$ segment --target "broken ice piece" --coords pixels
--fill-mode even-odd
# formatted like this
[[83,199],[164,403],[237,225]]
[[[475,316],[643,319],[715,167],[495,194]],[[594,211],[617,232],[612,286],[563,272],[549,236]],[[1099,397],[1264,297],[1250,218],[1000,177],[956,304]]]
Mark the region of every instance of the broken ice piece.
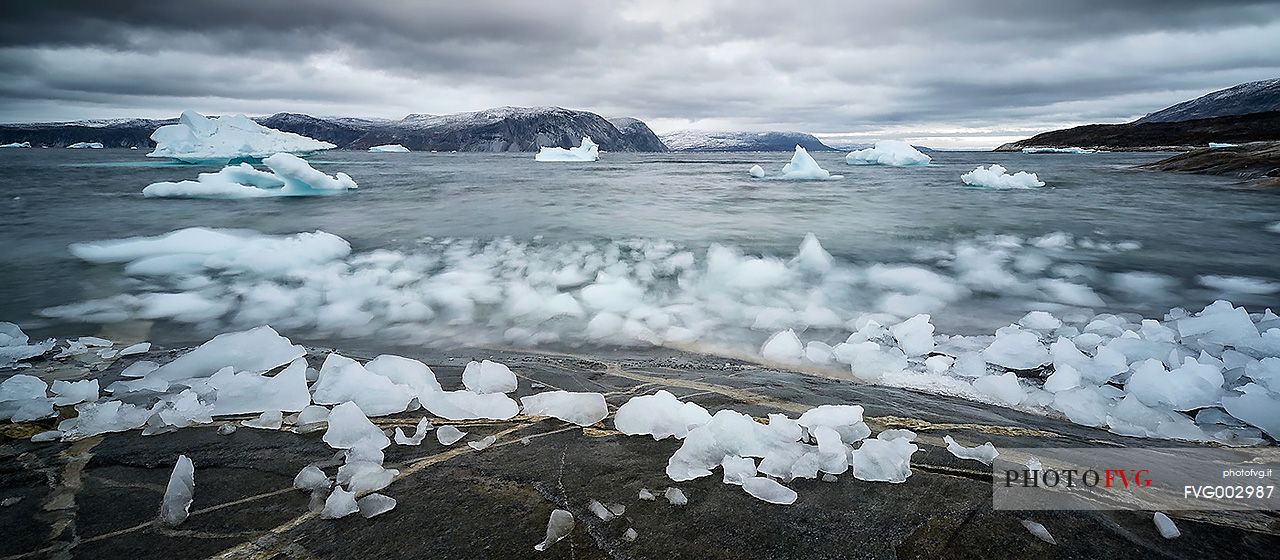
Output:
[[1025,528],[1026,527],[1029,532],[1038,538],[1050,544],[1056,545],[1056,541],[1049,532],[1045,526],[1037,522],[1030,520],[1022,520],[1021,522]]
[[755,476],[744,480],[742,484],[744,490],[752,496],[763,501],[775,504],[786,505],[794,504],[798,496],[796,492],[767,477]]
[[326,500],[324,507],[320,515],[325,519],[338,519],[359,511],[354,493],[345,490],[340,487],[335,487]]
[[16,497],[10,497],[0,500],[0,506],[7,507],[11,506],[21,501],[22,501],[23,497],[18,496]]
[[135,362],[124,369],[120,374],[122,377],[135,378],[141,378],[154,371],[160,367],[158,363],[144,360]]
[[397,504],[396,499],[380,494],[374,493],[363,497],[356,502],[361,515],[366,518],[371,518],[394,509]]
[[723,473],[723,483],[728,484],[741,485],[744,480],[756,476],[757,468],[754,459],[747,457],[746,458],[735,455],[726,455],[723,459],[721,464]]
[[679,489],[675,487],[668,487],[663,495],[672,505],[679,506],[685,506],[688,502],[686,495]]
[[297,418],[297,424],[300,426],[309,426],[325,422],[327,421],[330,413],[329,409],[323,406],[315,405],[308,405],[299,412]]
[[162,523],[169,526],[175,526],[180,524],[188,517],[190,506],[193,500],[194,485],[194,467],[190,459],[184,455],[180,455],[171,474],[161,505],[159,518]]
[[67,406],[89,401],[96,401],[99,396],[99,381],[94,379],[70,382],[61,380],[54,380],[50,388],[54,394],[53,404],[59,406]]
[[113,345],[112,341],[98,337],[89,336],[87,337],[80,337],[73,342],[86,346],[93,347],[109,347]]
[[526,445],[531,444],[531,440],[528,436],[524,436],[526,437],[523,437],[519,440],[521,444]]
[[61,438],[62,432],[58,430],[50,430],[35,434],[29,440],[33,442],[39,442],[56,441]]
[[436,432],[437,439],[440,444],[448,446],[452,445],[467,435],[466,433],[451,425],[445,425],[437,429]]
[[336,406],[332,409],[328,418],[328,428],[322,439],[334,449],[349,449],[365,438],[371,438],[381,449],[391,444],[389,439],[368,419],[360,408],[353,402],[349,401]]
[[625,513],[626,509],[625,505],[616,503],[610,503],[606,504],[606,508],[616,517],[621,516]]
[[616,517],[608,508],[598,501],[594,499],[591,499],[588,505],[588,509],[599,518],[603,521],[610,521]]
[[478,441],[467,442],[469,446],[478,451],[483,450],[491,446],[496,440],[496,436],[492,435],[489,435]]
[[281,411],[265,411],[257,417],[252,419],[243,421],[242,425],[253,428],[274,430],[282,427],[283,423],[283,415]]
[[118,357],[122,357],[137,354],[145,353],[149,351],[152,343],[146,342],[141,342],[127,347],[119,351]]
[[639,499],[645,501],[653,501],[657,498],[651,491],[646,488],[641,488],[639,491]]
[[426,417],[420,419],[415,428],[414,436],[410,437],[406,435],[401,427],[395,427],[394,440],[397,445],[411,445],[413,446],[420,445],[425,438],[426,434],[434,428]]
[[1181,534],[1175,523],[1165,514],[1157,511],[1154,515],[1154,522],[1162,537],[1166,539],[1171,539],[1178,538]]
[[821,482],[834,483],[838,481],[838,477],[832,474],[824,473],[821,478]]
[[958,458],[975,460],[990,465],[999,454],[993,445],[989,441],[982,445],[970,448],[965,447],[957,443],[950,435],[944,437],[949,452]]
[[97,353],[98,357],[104,359],[111,359],[117,357],[118,351],[111,349],[104,349]]
[[634,542],[638,537],[637,531],[633,528],[628,528],[621,537],[623,541],[630,542]]
[[575,524],[574,518],[570,512],[562,509],[555,509],[550,515],[545,537],[543,541],[534,546],[535,551],[543,551],[563,539],[571,533]]
[[233,433],[237,430],[237,425],[228,423],[221,426],[216,430],[219,435],[229,435]]
[[294,488],[313,491],[320,489],[326,489],[330,487],[330,482],[327,476],[321,469],[314,465],[308,465],[301,470],[295,477],[293,484]]

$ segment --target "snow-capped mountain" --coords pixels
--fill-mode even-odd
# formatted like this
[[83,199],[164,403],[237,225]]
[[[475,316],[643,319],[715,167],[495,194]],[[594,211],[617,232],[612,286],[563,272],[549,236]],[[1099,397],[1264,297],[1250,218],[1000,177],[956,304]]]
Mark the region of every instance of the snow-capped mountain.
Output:
[[836,151],[835,149],[822,143],[819,139],[810,134],[798,132],[782,132],[776,131],[760,132],[706,131],[686,130],[672,132],[660,135],[662,142],[673,151],[728,152],[751,151],[792,151],[798,145],[809,151]]
[[1207,94],[1191,100],[1176,104],[1138,119],[1135,123],[1177,122],[1198,119],[1247,114],[1280,110],[1280,78],[1245,83]]

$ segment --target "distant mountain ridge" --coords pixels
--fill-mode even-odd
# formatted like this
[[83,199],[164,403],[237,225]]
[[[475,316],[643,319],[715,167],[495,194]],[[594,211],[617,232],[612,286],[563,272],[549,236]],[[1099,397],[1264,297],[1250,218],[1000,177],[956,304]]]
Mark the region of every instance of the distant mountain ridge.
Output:
[[1142,151],[1185,151],[1204,147],[1211,143],[1240,143],[1280,140],[1280,78],[1246,83],[1215,92],[1156,111],[1132,122],[1120,124],[1094,124],[1047,132],[1022,140],[1001,145],[995,151],[1016,151],[1030,147],[1048,147],[1059,148],[1076,147],[1103,150]]
[[798,145],[809,151],[839,151],[821,142],[817,137],[807,133],[778,131],[758,132],[708,131],[685,130],[671,132],[660,135],[661,140],[671,151],[712,152],[776,151],[792,151]]
[[[341,117],[317,117],[296,113],[281,113],[252,119],[260,124],[278,130],[300,134],[337,145],[339,149],[363,150],[380,144],[400,144],[414,151],[529,152],[544,146],[570,147],[579,145],[583,136],[589,137],[605,151],[624,152],[666,152],[666,146],[640,120],[628,119],[625,131],[595,113],[554,107],[500,107],[481,111],[443,115],[411,114],[400,120]],[[0,125],[0,143],[27,141],[36,146],[62,147],[80,141],[100,142],[109,148],[150,148],[153,144],[149,137],[160,126],[177,123],[177,119],[113,119],[108,120]]]

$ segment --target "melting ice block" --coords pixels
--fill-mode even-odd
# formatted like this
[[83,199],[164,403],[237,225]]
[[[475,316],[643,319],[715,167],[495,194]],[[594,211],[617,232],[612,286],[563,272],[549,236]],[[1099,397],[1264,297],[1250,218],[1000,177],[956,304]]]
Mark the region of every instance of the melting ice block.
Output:
[[29,338],[18,325],[8,322],[0,322],[0,368],[10,366],[20,361],[42,355],[53,349],[57,340],[51,339],[35,344],[29,344]]
[[851,452],[853,474],[858,480],[903,483],[911,475],[910,462],[911,455],[919,449],[907,437],[880,438],[864,439],[859,448]]
[[384,448],[390,445],[390,441],[377,426],[373,424],[354,402],[346,402],[332,408],[328,418],[328,428],[322,439],[334,449],[349,449],[366,439],[374,443],[378,449]]
[[929,156],[922,153],[906,142],[895,140],[878,141],[874,147],[852,152],[846,156],[846,162],[851,165],[868,165],[907,166],[926,165],[932,160]]
[[757,476],[746,479],[742,484],[744,490],[753,497],[769,503],[784,505],[789,505],[794,503],[798,497],[798,493],[770,478]]
[[723,483],[728,484],[741,485],[746,480],[756,476],[757,472],[756,462],[750,458],[741,457],[734,455],[726,455],[721,463],[723,475]]
[[550,514],[545,539],[533,547],[537,551],[543,551],[563,539],[571,533],[574,527],[575,523],[572,513],[566,510],[560,509],[556,509]]
[[325,519],[338,519],[359,511],[359,507],[356,500],[356,493],[345,490],[340,486],[334,488],[327,498],[320,516]]
[[988,375],[976,378],[972,383],[974,389],[998,403],[1008,406],[1018,405],[1026,399],[1026,395],[1015,373],[1009,372],[1001,375]]
[[1154,512],[1153,519],[1155,524],[1162,537],[1166,539],[1172,539],[1177,538],[1182,535],[1172,519],[1162,512]]
[[1035,333],[1021,330],[1001,329],[992,342],[982,353],[983,357],[987,362],[1010,369],[1025,370],[1038,368],[1050,362],[1050,356],[1048,351]]
[[599,161],[599,148],[588,136],[583,138],[580,146],[566,149],[557,147],[540,147],[540,151],[535,157],[535,161],[546,162]]
[[368,416],[381,416],[404,412],[417,394],[416,390],[410,387],[398,384],[386,377],[373,372],[354,360],[335,353],[329,354],[320,369],[317,379],[312,388],[312,399],[319,404],[333,404],[352,401]]
[[327,476],[321,469],[314,465],[308,465],[301,470],[295,477],[294,482],[294,488],[308,491],[329,488],[331,483]]
[[1056,545],[1056,541],[1043,524],[1030,520],[1022,520],[1021,522],[1026,529],[1033,535],[1047,543]]
[[417,423],[413,437],[407,436],[401,427],[396,427],[394,433],[394,440],[397,445],[410,445],[415,446],[420,445],[430,431],[434,428],[427,418],[424,417]]
[[142,194],[150,198],[196,198],[227,199],[320,196],[344,193],[358,188],[358,184],[342,171],[330,176],[313,168],[304,160],[291,154],[279,153],[262,160],[271,172],[259,171],[247,163],[227,167],[215,173],[201,173],[195,181],[165,182],[152,183],[143,189]]
[[771,336],[762,346],[760,352],[762,357],[768,361],[784,363],[799,363],[804,360],[805,348],[793,329],[786,329]]
[[782,172],[779,178],[791,180],[818,180],[841,179],[842,175],[833,175],[828,171],[820,167],[818,163],[813,159],[803,147],[797,145],[791,161],[783,167]]
[[488,435],[481,439],[482,440],[468,442],[468,446],[477,451],[481,451],[493,445],[496,441],[496,436],[492,435]]
[[290,363],[307,353],[302,346],[295,345],[268,326],[262,326],[246,331],[220,334],[202,345],[153,371],[146,377],[171,381],[176,381],[209,376],[226,367],[230,367],[237,371],[262,372]]
[[192,461],[186,455],[180,455],[173,470],[163,497],[159,515],[160,520],[164,525],[175,526],[181,524],[189,516],[189,509],[193,500],[194,486],[194,469]]
[[63,434],[62,441],[72,441],[99,434],[111,432],[122,432],[142,427],[147,421],[151,413],[149,409],[112,400],[100,402],[90,402],[76,405],[77,416],[61,421],[57,427]]
[[953,455],[959,458],[979,461],[985,464],[990,465],[999,454],[995,447],[989,441],[982,445],[970,448],[964,447],[954,440],[951,436],[948,435],[943,437],[947,445],[947,450]]
[[791,260],[788,264],[801,270],[814,274],[824,274],[832,268],[834,260],[831,254],[824,249],[816,236],[812,233],[807,232],[799,248],[797,256]]
[[307,363],[305,358],[296,358],[285,369],[273,376],[267,376],[252,372],[235,373],[231,367],[223,368],[207,379],[206,384],[217,392],[213,403],[213,416],[221,416],[278,411],[299,412],[312,403],[307,384],[306,375]]
[[516,376],[506,365],[488,360],[480,362],[472,361],[467,364],[462,375],[463,384],[469,390],[476,393],[508,393],[516,390],[518,386]]
[[588,426],[601,421],[607,416],[608,411],[604,396],[599,393],[556,391],[550,391],[524,397],[520,399],[525,415],[548,416],[582,426]]
[[454,444],[468,434],[451,425],[445,425],[437,429],[436,432],[437,439],[440,444],[448,446]]
[[465,390],[432,393],[419,397],[421,404],[434,415],[451,420],[486,419],[507,420],[519,414],[519,406],[516,401],[502,393],[494,393],[480,394]]
[[1020,171],[1011,175],[1007,173],[1007,169],[997,164],[993,164],[988,167],[979,166],[974,170],[961,176],[961,180],[967,185],[1000,189],[1024,189],[1044,186],[1046,184],[1039,180],[1036,174]]
[[688,501],[687,497],[680,488],[673,487],[669,487],[664,491],[664,496],[668,501],[671,504],[675,506],[682,506],[687,505]]
[[377,516],[390,511],[397,505],[397,501],[393,498],[380,494],[375,493],[364,496],[357,501],[358,510],[363,517],[370,518]]
[[689,431],[710,421],[711,416],[706,409],[694,403],[684,403],[665,390],[660,390],[653,395],[633,397],[619,408],[615,414],[614,421],[615,427],[621,432],[628,435],[652,435],[656,441],[672,436],[682,440]]
[[244,426],[252,428],[274,430],[280,429],[283,424],[283,416],[281,411],[275,410],[269,410],[252,419],[241,422]]
[[757,178],[761,178],[765,177],[765,172],[763,168],[759,165],[754,165],[749,169],[749,174],[753,177]]
[[409,149],[399,144],[387,144],[383,145],[371,146],[368,150],[368,152],[377,153],[406,153],[411,151]]
[[933,337],[934,327],[930,322],[930,315],[919,314],[890,328],[890,332],[898,342],[898,346],[906,356],[913,357],[926,355],[934,349],[935,343]]
[[74,142],[76,143],[69,144],[66,148],[73,149],[104,149],[104,144],[97,142]]
[[147,157],[166,157],[192,163],[204,163],[227,162],[237,159],[262,158],[278,153],[308,153],[335,148],[334,144],[317,140],[304,136],[265,127],[242,115],[208,118],[189,110],[182,113],[177,124],[161,126],[150,137],[158,145]]

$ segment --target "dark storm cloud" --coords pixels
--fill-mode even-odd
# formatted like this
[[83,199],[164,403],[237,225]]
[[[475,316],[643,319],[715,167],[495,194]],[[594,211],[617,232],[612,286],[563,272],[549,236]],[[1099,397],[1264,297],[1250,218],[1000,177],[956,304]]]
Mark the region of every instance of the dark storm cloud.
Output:
[[397,115],[477,109],[487,106],[552,104],[636,116],[669,126],[776,128],[834,131],[900,126],[943,129],[958,126],[1004,127],[1124,119],[1215,88],[1280,75],[1280,11],[1274,2],[1107,1],[1027,2],[1021,0],[778,3],[773,1],[655,0],[629,2],[469,0],[465,2],[213,0],[178,2],[99,1],[5,2],[0,27],[0,121],[166,113],[182,107],[262,113],[290,109],[333,114]]

